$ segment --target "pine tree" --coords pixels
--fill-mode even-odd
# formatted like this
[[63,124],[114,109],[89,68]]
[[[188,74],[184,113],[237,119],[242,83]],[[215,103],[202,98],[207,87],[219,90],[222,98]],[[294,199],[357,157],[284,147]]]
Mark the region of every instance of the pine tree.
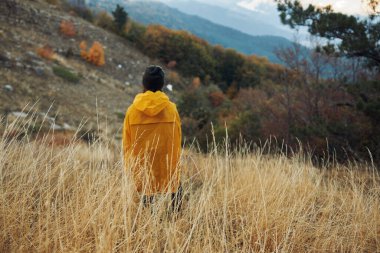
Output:
[[122,33],[128,20],[128,15],[126,11],[125,11],[123,7],[117,4],[115,11],[112,12],[112,14],[114,19],[114,23],[117,30],[117,32]]
[[292,28],[303,26],[307,27],[310,34],[322,37],[330,41],[328,45],[323,48],[327,53],[338,53],[341,55],[349,57],[362,57],[368,60],[369,66],[376,67],[380,70],[380,14],[378,10],[380,2],[379,0],[366,0],[373,12],[366,18],[339,13],[334,11],[331,6],[321,8],[310,5],[305,9],[299,0],[276,0],[278,3],[278,8],[282,23],[288,25]]

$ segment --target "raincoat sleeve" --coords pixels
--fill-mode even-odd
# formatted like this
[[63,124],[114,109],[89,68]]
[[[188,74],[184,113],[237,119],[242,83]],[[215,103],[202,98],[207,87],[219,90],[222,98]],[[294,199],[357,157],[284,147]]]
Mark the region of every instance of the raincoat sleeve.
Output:
[[129,155],[128,155],[131,150],[132,146],[131,139],[131,130],[129,122],[129,110],[128,110],[125,117],[123,126],[122,135],[123,135],[122,140],[123,152],[124,160],[126,161]]
[[179,135],[179,139],[180,147],[181,147],[182,140],[182,136],[181,123],[180,117],[177,108],[176,110],[176,123],[178,130]]
[[181,153],[182,141],[182,135],[181,124],[181,120],[177,109],[175,106],[175,116],[176,114],[175,122],[177,131],[175,132],[177,133],[175,137],[175,141],[177,145],[178,149],[178,155],[179,157]]

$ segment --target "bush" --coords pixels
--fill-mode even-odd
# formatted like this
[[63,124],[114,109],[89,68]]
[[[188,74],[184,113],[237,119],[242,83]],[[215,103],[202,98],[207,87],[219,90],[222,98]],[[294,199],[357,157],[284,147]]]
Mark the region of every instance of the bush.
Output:
[[167,75],[167,78],[166,78],[168,82],[174,84],[172,83],[177,84],[181,82],[181,80],[180,76],[177,72],[173,71],[169,71]]
[[[227,125],[229,141],[233,146],[238,145],[241,140],[245,140],[249,142],[256,142],[260,139],[261,135],[261,124],[260,120],[259,115],[249,111],[239,113],[238,117]],[[225,127],[220,125],[216,128],[215,133],[216,137],[218,141],[222,141],[225,136]]]
[[131,21],[127,23],[125,30],[125,38],[132,42],[136,45],[141,49],[143,45],[144,38],[146,30],[146,28],[145,26],[133,21]]
[[90,22],[93,22],[94,20],[94,16],[93,12],[89,9],[83,6],[71,6],[69,7],[70,11],[74,12],[77,16],[82,18]]
[[49,45],[45,45],[45,46],[37,48],[37,54],[41,57],[49,60],[53,60],[55,58],[55,54],[53,50]]
[[60,24],[60,30],[61,34],[62,34],[68,37],[74,37],[76,34],[76,30],[74,25],[73,22],[65,20],[62,20]]
[[101,13],[100,11],[96,17],[95,21],[95,25],[96,25],[106,30],[110,31],[115,32],[115,28],[113,20],[111,16],[106,12],[102,11]]
[[57,5],[58,4],[58,0],[45,0],[45,2],[47,2],[49,4],[53,5]]
[[53,69],[53,73],[58,76],[67,81],[74,83],[78,83],[80,80],[80,79],[79,75],[72,72],[68,69],[64,67],[60,66],[54,66]]
[[97,66],[102,66],[105,64],[105,60],[104,49],[101,43],[95,41],[92,46],[87,53],[87,43],[84,41],[83,40],[80,44],[81,53],[80,53],[82,58],[91,63]]
[[224,94],[220,91],[214,91],[216,92],[211,92],[208,97],[209,97],[209,99],[213,107],[218,107],[223,104],[223,103],[226,98]]

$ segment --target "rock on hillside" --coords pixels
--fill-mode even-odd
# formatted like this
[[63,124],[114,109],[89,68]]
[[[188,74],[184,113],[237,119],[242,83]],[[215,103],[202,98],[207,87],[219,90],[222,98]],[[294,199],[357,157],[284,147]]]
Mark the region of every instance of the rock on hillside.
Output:
[[[108,134],[118,135],[122,124],[123,114],[135,95],[141,90],[140,83],[141,75],[148,64],[153,64],[152,60],[145,56],[123,39],[91,24],[91,23],[62,11],[57,7],[36,1],[18,1],[17,11],[7,17],[8,10],[2,3],[0,7],[0,113],[5,116],[31,108],[40,113],[47,113],[56,119],[55,126],[65,124],[77,127],[85,121],[85,129],[97,129],[97,121],[103,130],[107,121]],[[85,39],[90,45],[94,41],[99,41],[105,47],[106,64],[101,67],[94,66],[81,59],[79,45]],[[59,30],[61,20],[70,20],[75,26],[76,34],[72,39],[62,35]],[[80,78],[76,84],[54,74],[53,68],[66,68]],[[37,53],[37,48],[49,45],[56,54],[55,60],[50,60],[40,57]]]

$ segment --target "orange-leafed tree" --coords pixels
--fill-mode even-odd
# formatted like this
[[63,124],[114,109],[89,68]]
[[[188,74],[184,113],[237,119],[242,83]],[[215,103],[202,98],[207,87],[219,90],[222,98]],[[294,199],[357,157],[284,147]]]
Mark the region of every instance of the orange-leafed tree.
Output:
[[167,65],[168,68],[171,69],[175,68],[177,64],[178,63],[174,60],[173,60],[169,61],[169,63]]
[[181,79],[178,73],[174,71],[169,71],[167,77],[167,78],[169,82],[177,84],[180,83]]
[[76,34],[76,30],[74,25],[71,21],[63,20],[62,20],[60,24],[60,32],[64,35],[68,37],[74,37]]
[[54,59],[55,55],[55,54],[52,48],[48,45],[45,45],[42,47],[37,48],[37,53],[39,56],[44,58],[47,59],[51,60]]
[[192,82],[192,86],[194,89],[198,89],[201,85],[201,79],[198,77],[194,77],[196,78],[193,78]]
[[224,102],[226,98],[224,94],[220,91],[214,91],[216,92],[211,92],[208,97],[211,103],[214,107],[218,107],[219,106]]
[[82,41],[79,46],[81,51],[80,50],[80,54],[82,58],[87,60],[87,55],[88,57],[87,50],[87,45],[86,41]]
[[104,49],[101,43],[95,41],[90,49],[87,52],[87,43],[84,41],[83,40],[80,44],[81,53],[81,57],[87,61],[97,66],[102,66],[105,64],[105,60]]
[[105,64],[104,49],[101,43],[95,41],[92,46],[89,50],[88,55],[88,61],[92,63],[97,66],[102,66]]

